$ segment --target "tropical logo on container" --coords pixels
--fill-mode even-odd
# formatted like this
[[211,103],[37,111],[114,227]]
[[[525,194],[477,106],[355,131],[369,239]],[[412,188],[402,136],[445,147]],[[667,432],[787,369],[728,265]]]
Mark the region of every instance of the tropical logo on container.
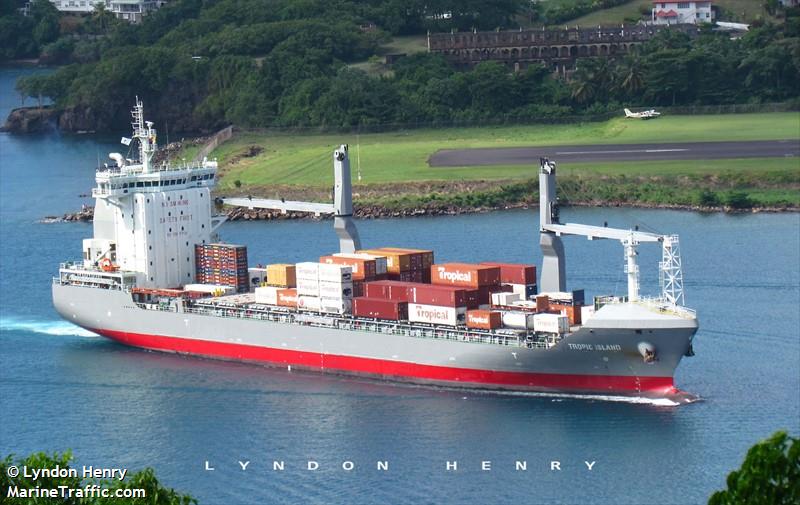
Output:
[[481,316],[469,315],[469,318],[470,322],[477,324],[489,324],[489,320],[488,316]]
[[448,319],[448,312],[446,311],[420,307],[418,306],[416,309],[417,316],[432,320],[437,319]]
[[445,280],[451,282],[472,282],[472,272],[463,272],[458,270],[454,271],[450,271],[443,267],[437,267],[438,276],[440,280]]

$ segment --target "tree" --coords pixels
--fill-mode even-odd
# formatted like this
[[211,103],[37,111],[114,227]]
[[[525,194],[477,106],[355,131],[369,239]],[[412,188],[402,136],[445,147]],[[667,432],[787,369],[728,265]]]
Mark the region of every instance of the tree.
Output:
[[726,490],[715,492],[709,500],[709,505],[787,505],[800,503],[800,438],[789,437],[785,431],[779,431],[769,438],[754,445],[748,452],[740,469],[728,474]]
[[[50,455],[40,452],[15,461],[12,454],[0,460],[0,487],[3,491],[2,499],[8,498],[7,493],[17,489],[57,489],[61,486],[71,489],[80,489],[90,485],[97,484],[110,491],[108,498],[94,496],[86,497],[69,496],[53,501],[63,505],[109,505],[123,503],[133,503],[135,499],[125,500],[113,496],[116,489],[143,489],[146,497],[140,501],[136,499],[135,503],[145,503],[153,505],[197,505],[197,500],[186,494],[182,494],[161,484],[156,477],[153,469],[147,468],[125,477],[123,481],[117,479],[110,481],[95,481],[76,476],[57,477],[41,476],[36,480],[26,476],[21,472],[13,477],[9,476],[11,468],[57,468],[68,469],[73,458],[70,452]],[[49,498],[29,500],[21,499],[20,503],[52,503]]]

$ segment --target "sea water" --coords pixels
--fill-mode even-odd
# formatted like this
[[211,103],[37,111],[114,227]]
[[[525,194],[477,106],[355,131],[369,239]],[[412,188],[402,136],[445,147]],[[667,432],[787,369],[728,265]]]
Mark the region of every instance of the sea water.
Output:
[[[800,436],[800,214],[726,214],[655,210],[565,208],[562,220],[680,234],[687,304],[699,311],[700,329],[693,344],[696,356],[682,360],[676,375],[676,385],[704,399],[683,407],[661,400],[531,394],[498,394],[397,385],[150,352],[120,346],[60,319],[51,306],[50,285],[60,262],[81,257],[81,239],[92,235],[89,223],[40,224],[39,218],[79,209],[91,187],[97,160],[119,149],[117,137],[0,134],[0,455],[73,450],[77,464],[138,470],[150,465],[165,484],[195,495],[203,504],[274,503],[699,503],[724,486],[727,473],[739,466],[750,445],[782,428]],[[488,259],[540,263],[535,209],[461,216],[361,221],[358,225],[364,244],[434,248],[437,259],[470,261]],[[330,221],[229,222],[220,230],[225,241],[247,244],[250,263],[301,261],[335,251],[338,244]],[[588,295],[626,293],[623,252],[620,243],[570,238],[566,240],[569,288],[585,288]],[[659,248],[641,245],[642,292],[656,293]],[[18,103],[12,79],[25,70],[4,69],[0,71],[0,117]]]

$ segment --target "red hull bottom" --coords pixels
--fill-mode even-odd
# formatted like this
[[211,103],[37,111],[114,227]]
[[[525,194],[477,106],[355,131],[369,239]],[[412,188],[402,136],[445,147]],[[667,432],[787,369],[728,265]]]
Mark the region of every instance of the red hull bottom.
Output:
[[531,373],[483,370],[419,364],[368,358],[343,356],[219,342],[124,332],[113,330],[90,329],[94,332],[126,345],[142,348],[238,361],[256,362],[279,366],[292,366],[300,369],[339,374],[365,376],[387,380],[485,389],[502,390],[575,393],[582,394],[607,394],[661,398],[677,397],[683,393],[675,388],[672,377],[648,377]]

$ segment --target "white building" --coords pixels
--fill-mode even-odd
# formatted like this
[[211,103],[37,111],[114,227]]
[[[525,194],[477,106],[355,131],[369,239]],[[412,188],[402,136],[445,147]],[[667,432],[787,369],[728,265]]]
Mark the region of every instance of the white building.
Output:
[[100,4],[106,7],[106,0],[51,0],[51,2],[59,11],[74,14],[87,14],[93,12],[96,4]]
[[141,21],[143,16],[159,8],[163,3],[155,0],[108,0],[108,9],[118,18],[137,23]]
[[714,14],[711,8],[711,0],[699,1],[688,1],[684,2],[664,1],[653,0],[652,21],[655,24],[689,24],[712,23],[714,20]]
[[59,11],[74,14],[91,14],[95,9],[96,5],[102,5],[105,9],[114,14],[117,18],[136,23],[140,22],[145,15],[161,7],[166,2],[163,0],[50,0]]

